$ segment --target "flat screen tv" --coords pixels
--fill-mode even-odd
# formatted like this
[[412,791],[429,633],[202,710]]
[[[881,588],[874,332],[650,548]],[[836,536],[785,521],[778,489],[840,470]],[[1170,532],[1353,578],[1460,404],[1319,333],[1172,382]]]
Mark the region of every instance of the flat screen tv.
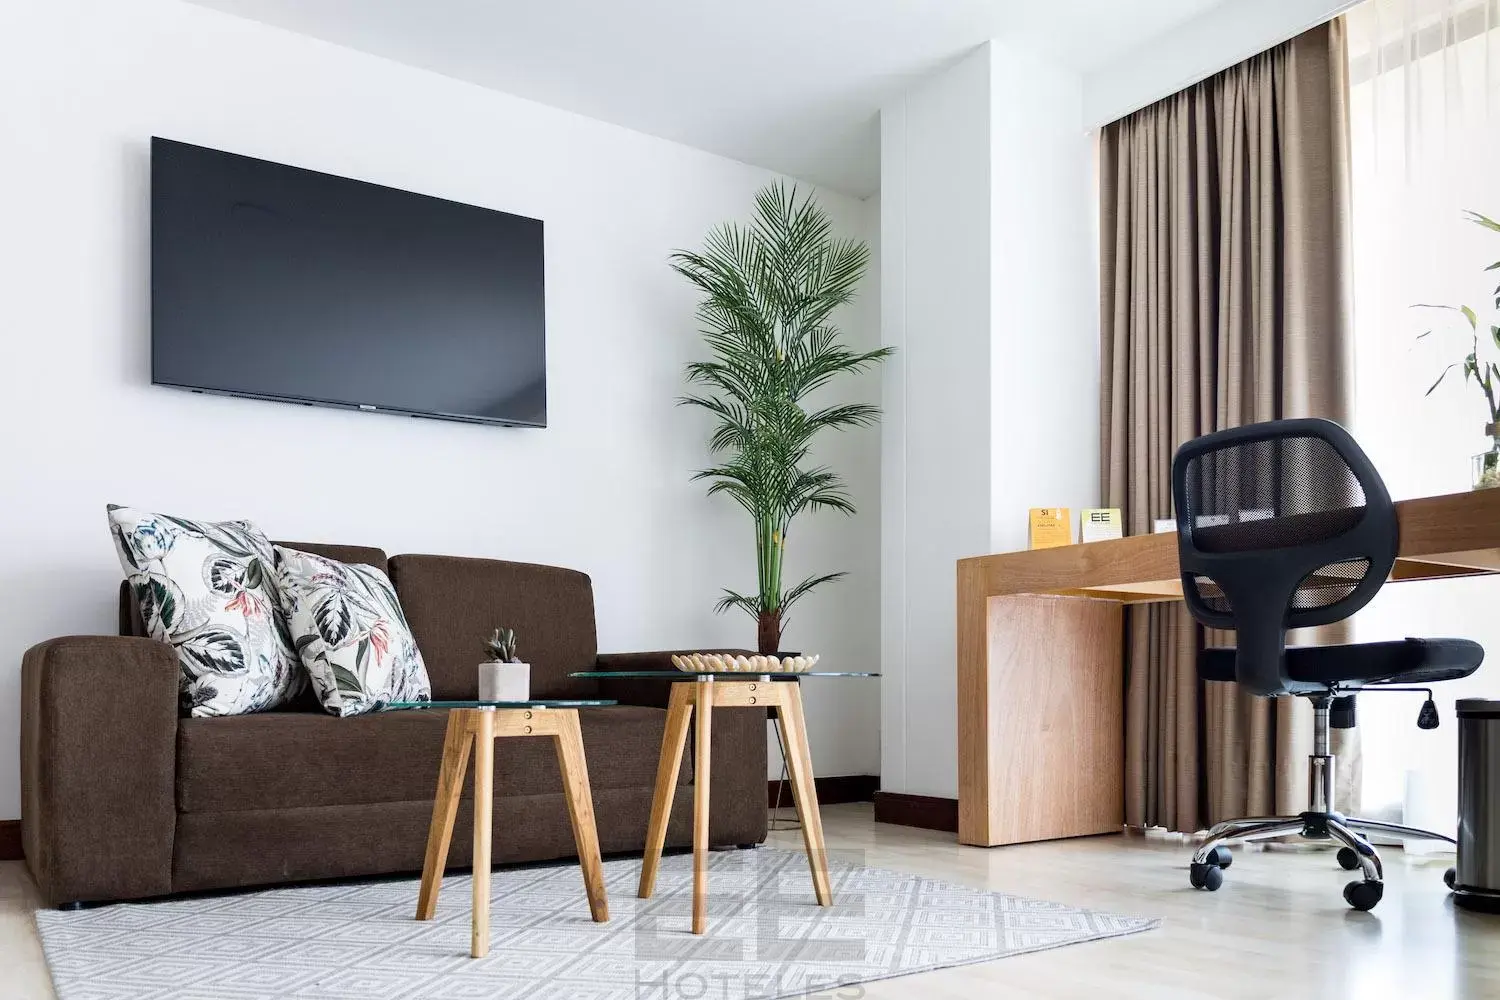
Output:
[[546,426],[543,222],[538,220],[154,137],[151,162],[152,383],[206,392],[496,424]]

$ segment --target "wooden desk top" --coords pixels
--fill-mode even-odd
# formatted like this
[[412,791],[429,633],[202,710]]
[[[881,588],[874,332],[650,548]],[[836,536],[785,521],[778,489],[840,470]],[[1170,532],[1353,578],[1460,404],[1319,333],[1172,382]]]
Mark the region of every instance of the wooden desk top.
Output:
[[[986,597],[1026,594],[1092,597],[1126,603],[1180,600],[1182,596],[1176,534],[1162,533],[1038,550],[970,557],[958,561],[958,593],[971,595],[975,586]],[[1400,501],[1396,504],[1400,528],[1399,556],[1390,579],[1399,580],[1463,577],[1500,572],[1500,488]]]

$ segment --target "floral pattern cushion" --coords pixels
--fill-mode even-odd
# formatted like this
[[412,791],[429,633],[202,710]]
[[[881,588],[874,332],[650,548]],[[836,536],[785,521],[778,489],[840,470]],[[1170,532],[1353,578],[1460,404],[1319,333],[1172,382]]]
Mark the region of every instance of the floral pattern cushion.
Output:
[[275,546],[278,587],[287,613],[295,648],[325,711],[343,717],[378,710],[391,701],[429,701],[432,691],[425,666],[387,574],[374,566],[344,563],[301,551]]
[[274,588],[274,558],[270,541],[247,521],[205,522],[109,505],[108,518],[116,550],[150,636],[174,646],[180,662],[180,700],[183,708],[193,716],[239,715],[270,709],[292,701],[308,684],[294,652]]

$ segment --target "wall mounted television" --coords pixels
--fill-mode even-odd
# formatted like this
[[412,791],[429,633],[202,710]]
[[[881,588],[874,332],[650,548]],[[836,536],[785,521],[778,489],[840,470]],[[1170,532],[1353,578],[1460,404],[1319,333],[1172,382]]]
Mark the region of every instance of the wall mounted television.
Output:
[[546,426],[545,308],[543,223],[538,220],[155,137],[151,144],[151,323],[152,383],[204,392],[455,420],[524,426]]

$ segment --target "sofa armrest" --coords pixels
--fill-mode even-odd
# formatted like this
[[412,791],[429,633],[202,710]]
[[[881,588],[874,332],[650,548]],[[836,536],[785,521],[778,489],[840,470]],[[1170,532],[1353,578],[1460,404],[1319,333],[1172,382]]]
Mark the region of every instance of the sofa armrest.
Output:
[[[639,678],[599,678],[599,697],[615,700],[622,704],[666,709],[670,695],[670,683],[664,680]],[[718,649],[706,650],[700,649],[599,654],[594,669],[598,671],[646,671],[650,670],[673,671],[677,669],[671,661],[671,656],[702,652],[709,652],[751,656],[753,651],[738,649]]]
[[23,658],[21,721],[22,837],[27,865],[49,903],[141,898],[170,892],[175,820],[175,773],[179,671],[176,654],[168,644],[141,637],[75,636],[48,640],[29,649]]

